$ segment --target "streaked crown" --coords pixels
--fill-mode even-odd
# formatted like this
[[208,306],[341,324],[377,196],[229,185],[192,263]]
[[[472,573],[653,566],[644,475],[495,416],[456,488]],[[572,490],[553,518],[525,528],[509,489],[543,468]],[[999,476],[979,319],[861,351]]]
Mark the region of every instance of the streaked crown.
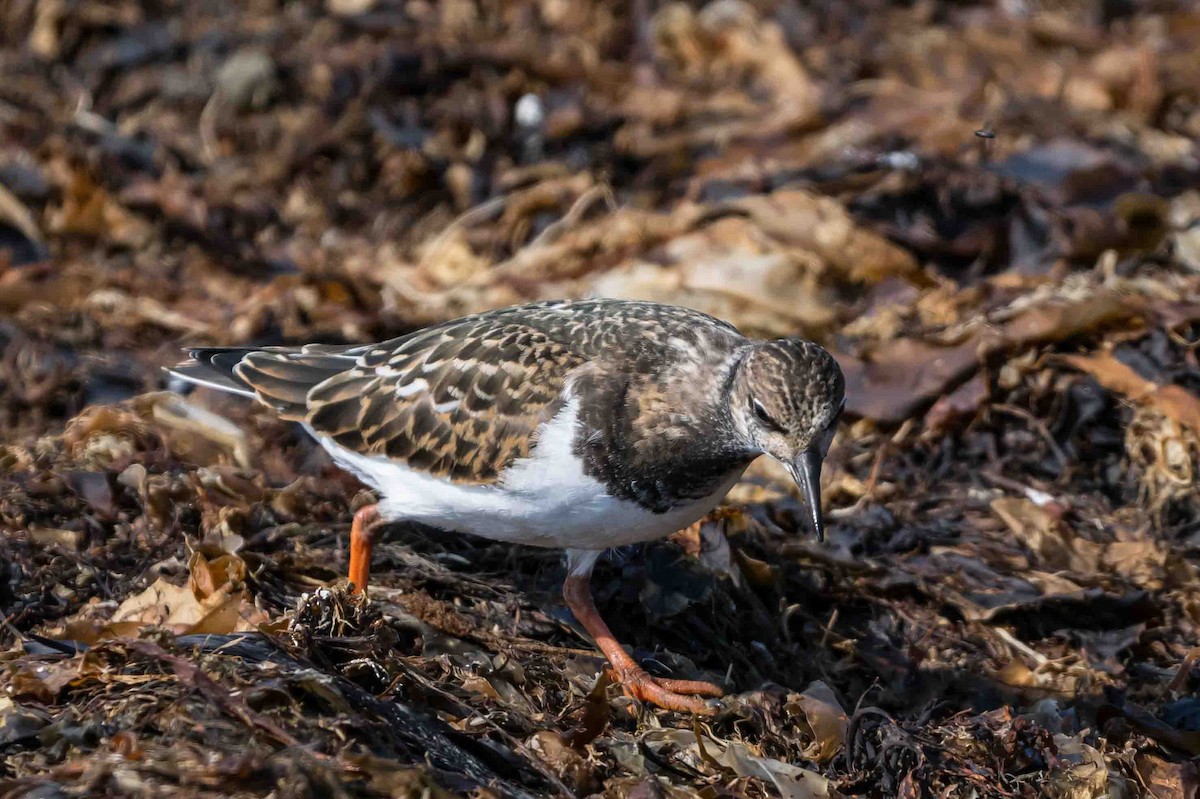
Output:
[[752,426],[778,430],[794,447],[805,447],[835,422],[843,406],[845,384],[842,372],[832,355],[817,344],[798,338],[789,338],[758,343],[743,362],[739,384],[734,391],[744,392],[744,406],[748,406],[754,419]]

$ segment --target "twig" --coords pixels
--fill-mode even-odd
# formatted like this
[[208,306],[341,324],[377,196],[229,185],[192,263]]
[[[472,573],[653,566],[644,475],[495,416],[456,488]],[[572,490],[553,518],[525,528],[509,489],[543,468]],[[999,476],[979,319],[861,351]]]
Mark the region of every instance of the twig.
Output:
[[6,614],[0,609],[0,624],[14,636],[16,642],[19,643],[26,641],[26,636],[19,631],[9,620]]
[[1065,454],[1043,422],[1027,411],[1018,407],[1006,404],[996,404],[991,406],[996,410],[1012,415],[1027,421],[1030,425],[1046,442],[1058,461],[1061,468],[1066,469],[1068,464],[1068,460]]
[[996,634],[1011,647],[1032,660],[1040,667],[1048,664],[1051,660],[1030,647],[1016,638],[1004,628],[1000,627],[992,628]]
[[578,197],[562,218],[549,225],[526,246],[533,248],[547,245],[560,236],[563,231],[575,224],[594,203],[598,199],[605,199],[610,211],[615,211],[617,206],[611,187],[606,184],[602,183],[591,187]]
[[1020,493],[1032,502],[1040,507],[1044,507],[1054,500],[1053,495],[1022,483],[989,470],[980,470],[979,475],[996,485],[1009,490]]
[[428,246],[419,264],[424,266],[434,259],[436,255],[440,254],[451,234],[467,225],[488,220],[503,211],[509,199],[509,195],[501,195],[490,199],[465,211],[447,225],[433,240]]

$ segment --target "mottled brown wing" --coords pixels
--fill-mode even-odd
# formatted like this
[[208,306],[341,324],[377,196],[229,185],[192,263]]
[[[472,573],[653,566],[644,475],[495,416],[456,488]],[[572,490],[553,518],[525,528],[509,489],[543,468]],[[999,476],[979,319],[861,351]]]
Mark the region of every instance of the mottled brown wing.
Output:
[[[465,482],[492,483],[511,462],[529,454],[538,425],[556,413],[567,377],[584,360],[576,352],[527,325],[493,319],[473,319],[426,330],[397,340],[363,348],[306,354],[255,353],[244,358],[235,373],[268,401],[293,402],[303,393],[302,414],[287,414],[347,448],[365,454],[388,457],[432,474]],[[291,381],[288,374],[303,368],[307,380]],[[307,382],[314,376],[322,376],[319,382]]]

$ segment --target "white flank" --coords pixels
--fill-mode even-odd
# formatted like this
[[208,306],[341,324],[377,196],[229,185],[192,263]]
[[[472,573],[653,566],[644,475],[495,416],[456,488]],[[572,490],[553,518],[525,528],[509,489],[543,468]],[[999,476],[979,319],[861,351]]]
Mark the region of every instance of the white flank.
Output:
[[447,530],[471,533],[491,539],[537,546],[597,550],[662,537],[685,527],[709,512],[740,477],[740,470],[730,476],[711,496],[661,514],[654,514],[629,501],[611,497],[601,483],[587,475],[573,450],[580,400],[572,395],[557,415],[539,430],[537,445],[529,457],[516,461],[495,484],[482,486],[455,484],[382,457],[358,454],[309,429],[340,467],[347,469],[379,492],[381,516],[392,521],[417,521]]

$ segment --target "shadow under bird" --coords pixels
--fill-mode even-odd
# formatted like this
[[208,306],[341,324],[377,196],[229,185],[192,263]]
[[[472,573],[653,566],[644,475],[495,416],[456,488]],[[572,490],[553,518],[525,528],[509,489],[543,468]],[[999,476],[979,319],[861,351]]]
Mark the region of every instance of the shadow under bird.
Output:
[[349,578],[358,590],[366,589],[372,547],[383,522],[412,521],[516,544],[564,548],[568,557],[565,601],[611,663],[616,678],[630,697],[676,711],[704,713],[712,709],[702,698],[722,695],[713,683],[651,677],[622,648],[596,610],[590,587],[592,568],[604,549],[666,536],[706,516],[760,454],[780,460],[800,487],[818,538],[823,538],[819,474],[844,403],[844,378],[832,355],[817,345],[795,337],[762,342],[748,338],[723,321],[689,309],[656,303],[600,299],[545,302],[485,312],[370,345],[195,349],[172,373],[183,380],[256,399],[274,409],[281,418],[301,423],[341,466],[375,490],[379,501],[356,512],[351,529]]

